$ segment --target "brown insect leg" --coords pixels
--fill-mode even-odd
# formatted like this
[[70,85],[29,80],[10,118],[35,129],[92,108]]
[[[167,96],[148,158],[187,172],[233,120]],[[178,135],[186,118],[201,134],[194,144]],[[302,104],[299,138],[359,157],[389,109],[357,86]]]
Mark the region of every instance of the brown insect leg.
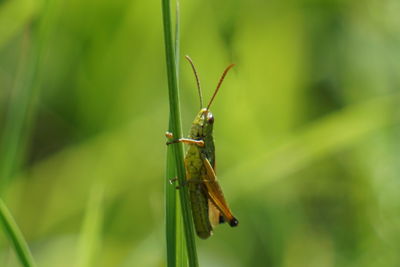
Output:
[[[172,186],[175,182],[179,182],[179,181],[178,177],[173,177],[175,178],[169,179],[169,182]],[[181,184],[174,187],[177,189],[179,189],[183,187],[184,186],[186,186],[188,181],[184,181],[183,184]]]

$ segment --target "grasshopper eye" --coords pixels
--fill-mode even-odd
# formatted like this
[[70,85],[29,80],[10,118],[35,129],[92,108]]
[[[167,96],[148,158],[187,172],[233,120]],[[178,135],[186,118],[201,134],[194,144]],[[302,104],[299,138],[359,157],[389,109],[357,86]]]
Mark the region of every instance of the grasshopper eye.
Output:
[[215,123],[214,122],[214,118],[212,114],[210,113],[208,117],[207,118],[207,122],[211,124]]

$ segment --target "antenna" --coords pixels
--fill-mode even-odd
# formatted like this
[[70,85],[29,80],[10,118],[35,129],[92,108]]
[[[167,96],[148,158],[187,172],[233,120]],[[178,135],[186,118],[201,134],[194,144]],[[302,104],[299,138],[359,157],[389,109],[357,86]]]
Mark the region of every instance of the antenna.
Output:
[[208,110],[212,103],[217,93],[218,92],[221,85],[226,75],[231,68],[235,66],[235,64],[232,64],[228,66],[224,71],[221,77],[213,95],[206,109]]
[[198,91],[200,102],[200,109],[203,108],[203,99],[202,92],[200,84],[200,81],[198,76],[197,71],[191,58],[187,55],[185,57],[189,62],[191,66],[195,76],[197,85]]

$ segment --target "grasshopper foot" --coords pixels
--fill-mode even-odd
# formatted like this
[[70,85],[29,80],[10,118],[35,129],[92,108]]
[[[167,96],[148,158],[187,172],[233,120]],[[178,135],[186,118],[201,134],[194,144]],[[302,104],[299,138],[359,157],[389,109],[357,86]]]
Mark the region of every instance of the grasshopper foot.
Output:
[[175,178],[169,179],[169,182],[171,185],[177,181],[178,181],[178,177],[173,177]]
[[[167,131],[165,134],[165,136],[169,139],[173,139],[174,137],[173,133]],[[179,140],[171,140],[167,142],[166,141],[166,145],[168,145],[179,142]]]
[[[172,185],[177,182],[179,182],[179,181],[178,177],[173,177],[175,178],[169,179],[169,183]],[[184,182],[183,184],[175,186],[176,189],[180,189],[181,188],[187,184],[187,182]]]
[[173,137],[173,133],[167,131],[165,134],[165,136],[169,139],[173,139],[174,135]]

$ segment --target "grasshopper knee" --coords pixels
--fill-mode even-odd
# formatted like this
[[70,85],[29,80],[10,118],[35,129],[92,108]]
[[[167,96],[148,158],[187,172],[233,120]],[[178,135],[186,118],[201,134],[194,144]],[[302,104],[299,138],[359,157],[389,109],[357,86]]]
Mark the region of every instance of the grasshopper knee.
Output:
[[234,216],[229,222],[229,224],[231,227],[235,227],[238,226],[239,222]]

